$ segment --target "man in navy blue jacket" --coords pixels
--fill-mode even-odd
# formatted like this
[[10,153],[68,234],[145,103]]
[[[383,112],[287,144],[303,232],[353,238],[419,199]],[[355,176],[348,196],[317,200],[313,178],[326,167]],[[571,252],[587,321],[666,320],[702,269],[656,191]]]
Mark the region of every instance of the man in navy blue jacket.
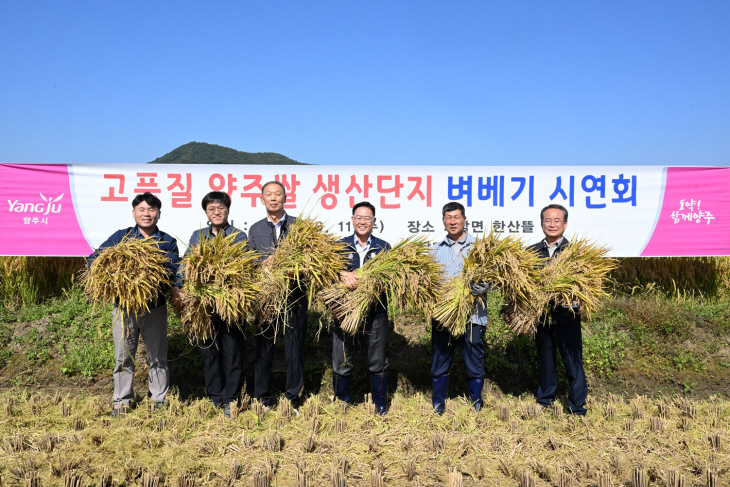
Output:
[[[333,386],[336,398],[349,403],[351,398],[351,387],[353,364],[353,356],[360,339],[366,341],[369,370],[371,375],[372,398],[378,414],[385,415],[387,406],[388,362],[386,355],[387,340],[389,331],[389,323],[385,307],[380,303],[376,303],[370,310],[364,330],[356,335],[345,334],[338,323],[334,325],[332,334],[333,342]],[[347,268],[340,275],[341,281],[351,290],[357,289],[357,277],[353,272],[376,255],[391,248],[390,244],[371,235],[375,220],[375,207],[367,201],[354,205],[352,212],[352,222],[354,229],[354,234],[342,239],[349,251]]]
[[[206,391],[210,400],[218,407],[222,407],[225,418],[231,416],[230,410],[231,404],[235,407],[239,401],[244,379],[243,364],[243,354],[245,339],[241,323],[226,323],[214,312],[211,317],[212,338],[201,342],[203,361],[203,372]],[[234,243],[244,242],[247,238],[246,233],[232,226],[228,221],[231,200],[228,194],[218,191],[214,191],[207,194],[202,201],[202,206],[210,225],[205,228],[194,231],[190,239],[188,249],[198,244],[202,240],[215,238],[221,232],[224,236],[234,235]],[[184,277],[178,273],[178,282],[174,285],[182,286]]]
[[[167,359],[168,346],[167,337],[167,312],[165,296],[168,286],[160,286],[156,297],[149,305],[149,311],[145,313],[126,313],[115,304],[113,310],[113,333],[116,361],[113,373],[114,386],[112,418],[117,416],[121,405],[129,406],[134,399],[133,382],[135,367],[134,359],[141,334],[146,347],[149,370],[149,390],[156,409],[164,408],[165,396],[169,388],[169,371]],[[170,282],[174,280],[177,270],[179,257],[176,239],[158,229],[157,224],[161,214],[161,201],[151,193],[147,192],[134,197],[132,203],[135,226],[119,230],[110,236],[86,261],[89,268],[100,252],[121,242],[124,237],[143,239],[152,238],[157,242],[157,246],[165,252],[167,258],[165,266],[169,273]],[[178,290],[175,286],[171,290],[174,300],[179,299]]]

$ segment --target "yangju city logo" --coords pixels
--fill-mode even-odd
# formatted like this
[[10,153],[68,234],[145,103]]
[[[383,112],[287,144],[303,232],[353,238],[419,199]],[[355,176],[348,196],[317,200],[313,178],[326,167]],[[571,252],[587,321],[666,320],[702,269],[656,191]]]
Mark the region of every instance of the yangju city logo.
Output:
[[60,213],[62,205],[59,201],[63,198],[64,194],[62,194],[54,198],[49,196],[48,198],[41,193],[38,193],[44,202],[34,203],[22,203],[18,200],[15,201],[7,200],[9,204],[9,212],[22,213],[38,213],[44,216],[50,213]]

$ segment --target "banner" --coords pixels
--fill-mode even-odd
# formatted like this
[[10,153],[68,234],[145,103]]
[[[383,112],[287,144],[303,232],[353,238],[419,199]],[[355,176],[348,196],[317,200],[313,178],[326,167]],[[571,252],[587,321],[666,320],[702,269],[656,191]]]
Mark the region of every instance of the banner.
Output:
[[454,200],[465,206],[469,232],[478,237],[490,231],[519,236],[527,245],[541,240],[540,209],[549,204],[563,204],[569,212],[566,236],[583,235],[612,247],[611,256],[707,256],[730,255],[730,167],[579,166],[483,166],[479,167],[347,166],[151,165],[146,164],[100,165],[0,164],[0,195],[5,208],[0,213],[0,255],[87,256],[117,229],[134,225],[131,202],[136,195],[149,190],[163,201],[159,227],[186,245],[192,232],[208,224],[201,203],[203,196],[214,189],[231,195],[230,223],[244,231],[267,214],[260,198],[262,184],[272,180],[280,181],[287,190],[286,212],[292,215],[311,214],[341,236],[352,233],[351,206],[367,199],[376,207],[375,235],[392,243],[414,234],[424,234],[436,241],[445,238],[441,209],[444,204]]

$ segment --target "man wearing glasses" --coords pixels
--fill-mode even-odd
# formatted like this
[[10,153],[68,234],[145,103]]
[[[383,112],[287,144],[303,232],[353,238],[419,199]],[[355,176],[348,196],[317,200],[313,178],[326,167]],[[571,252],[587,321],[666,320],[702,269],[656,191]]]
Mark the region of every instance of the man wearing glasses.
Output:
[[[243,363],[244,336],[241,323],[225,323],[215,312],[211,317],[212,338],[201,342],[205,387],[209,398],[216,407],[223,407],[224,417],[230,417],[231,403],[235,407],[239,401],[244,378]],[[226,236],[235,234],[234,242],[238,243],[247,240],[247,234],[229,224],[228,219],[231,202],[229,195],[223,192],[214,191],[207,194],[201,202],[210,226],[195,231],[190,238],[187,254],[190,248],[197,245],[202,240],[215,238],[221,232]],[[176,286],[181,286],[184,277],[179,274]]]
[[[544,408],[549,406],[555,400],[558,380],[556,367],[557,349],[560,352],[569,382],[568,399],[568,407],[574,415],[582,416],[586,414],[585,404],[588,390],[583,366],[582,351],[581,318],[578,306],[574,303],[572,307],[564,306],[555,306],[543,317],[537,327],[536,341],[540,363],[540,378],[537,396],[537,402]],[[551,259],[557,256],[568,244],[568,239],[563,236],[568,223],[568,211],[561,205],[551,204],[541,210],[541,223],[545,238],[540,242],[529,247],[541,257]]]
[[[377,414],[385,416],[387,404],[388,364],[386,353],[389,325],[386,308],[379,302],[370,308],[365,329],[356,335],[346,334],[337,323],[333,328],[332,334],[333,342],[333,388],[337,399],[349,403],[351,399],[351,388],[353,365],[353,357],[359,341],[364,340],[366,344],[369,370],[371,375],[371,384],[372,398]],[[355,233],[341,240],[346,244],[348,261],[346,270],[341,272],[340,279],[350,290],[357,289],[358,281],[354,271],[378,254],[391,248],[390,244],[371,235],[375,221],[375,206],[365,201],[354,205],[352,212],[352,222]]]

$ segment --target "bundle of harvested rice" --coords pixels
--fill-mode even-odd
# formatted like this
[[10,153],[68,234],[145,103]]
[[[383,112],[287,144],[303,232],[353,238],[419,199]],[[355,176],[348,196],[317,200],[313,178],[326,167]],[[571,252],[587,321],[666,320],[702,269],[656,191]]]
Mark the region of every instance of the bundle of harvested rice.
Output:
[[170,284],[170,271],[165,266],[167,259],[165,252],[159,248],[156,240],[150,238],[142,239],[125,237],[117,244],[102,250],[89,269],[85,270],[82,280],[86,294],[94,304],[104,304],[116,300],[120,309],[128,313],[141,313],[148,312],[150,302],[157,297],[160,286]]
[[357,288],[351,291],[341,282],[324,289],[320,295],[331,314],[338,320],[343,331],[353,334],[363,327],[370,308],[385,296],[389,318],[393,321],[398,309],[429,309],[436,300],[438,290],[442,283],[442,268],[435,260],[426,237],[409,237],[398,243],[388,251],[382,252],[370,260],[354,272],[358,280]]
[[580,306],[582,311],[589,315],[596,310],[601,300],[610,297],[604,288],[607,276],[617,265],[616,259],[605,257],[611,249],[607,246],[600,245],[584,237],[574,239],[553,259],[543,268],[540,274],[540,282],[542,291],[544,295],[543,299],[544,309],[548,309],[549,304],[553,303],[557,306],[570,306],[575,302]]
[[534,335],[536,327],[542,316],[556,306],[567,306],[571,308],[574,303],[581,307],[581,311],[589,315],[596,310],[600,301],[610,296],[604,289],[608,274],[617,266],[617,260],[605,257],[611,248],[602,246],[585,238],[574,238],[561,252],[544,266],[538,274],[538,291],[530,302],[520,307],[508,302],[502,309],[505,320],[510,328],[519,333]]
[[518,307],[529,306],[538,292],[537,283],[538,270],[542,260],[534,253],[526,249],[517,237],[510,235],[500,240],[492,230],[487,236],[477,239],[465,259],[462,273],[448,282],[434,311],[433,317],[455,337],[461,337],[466,331],[466,327],[471,321],[474,305],[479,301],[486,307],[486,296],[473,297],[470,287],[471,283],[490,283],[493,290],[501,290],[503,298],[507,303],[513,303]]
[[292,294],[298,289],[304,292],[310,306],[315,302],[315,296],[323,289],[338,281],[340,270],[345,268],[346,260],[345,253],[345,244],[339,241],[338,237],[324,229],[324,225],[307,216],[302,216],[291,226],[288,234],[275,250],[269,264],[263,267],[261,274],[260,291],[256,306],[256,315],[261,323],[278,327],[285,317],[293,303]]
[[229,325],[242,325],[253,309],[253,305],[258,294],[258,276],[257,253],[247,250],[247,241],[236,242],[236,233],[226,236],[222,232],[213,238],[203,238],[196,244],[190,247],[180,263],[180,269],[184,282],[181,292],[185,305],[182,310],[180,318],[189,335],[199,340],[206,340],[212,338],[210,317],[212,313],[216,313]]

